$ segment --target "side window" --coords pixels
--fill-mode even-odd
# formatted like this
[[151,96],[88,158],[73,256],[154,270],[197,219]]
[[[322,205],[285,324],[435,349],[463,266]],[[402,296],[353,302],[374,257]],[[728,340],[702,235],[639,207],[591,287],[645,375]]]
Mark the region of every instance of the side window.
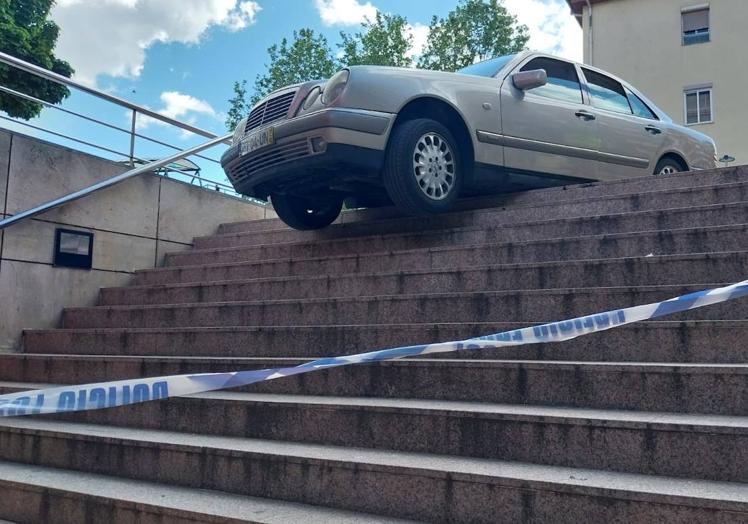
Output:
[[570,63],[543,57],[538,57],[525,64],[520,71],[543,69],[547,72],[548,82],[546,85],[530,90],[532,94],[555,99],[576,103],[582,103],[582,98],[580,82],[574,65]]
[[644,102],[636,95],[627,88],[625,88],[626,93],[630,104],[634,114],[640,117],[649,119],[658,120],[658,118],[645,102]]
[[611,78],[591,70],[584,68],[584,74],[587,80],[591,98],[592,105],[597,108],[627,114],[632,114],[632,109],[622,85]]

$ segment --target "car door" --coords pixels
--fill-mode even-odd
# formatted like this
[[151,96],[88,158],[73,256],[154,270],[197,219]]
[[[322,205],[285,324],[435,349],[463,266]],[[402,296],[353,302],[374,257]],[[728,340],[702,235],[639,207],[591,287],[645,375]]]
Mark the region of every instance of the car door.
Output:
[[510,74],[503,82],[501,89],[501,118],[505,165],[509,169],[587,179],[597,178],[598,166],[598,139],[596,113],[587,105],[576,66],[572,63],[548,57],[535,57],[517,67],[513,72],[542,69],[547,72],[547,85],[525,91],[515,88]]
[[596,113],[600,138],[599,148],[600,172],[600,179],[611,179],[652,174],[657,160],[657,155],[663,143],[665,127],[661,125],[655,115],[642,100],[616,80],[598,71],[581,67],[589,94],[590,102]]

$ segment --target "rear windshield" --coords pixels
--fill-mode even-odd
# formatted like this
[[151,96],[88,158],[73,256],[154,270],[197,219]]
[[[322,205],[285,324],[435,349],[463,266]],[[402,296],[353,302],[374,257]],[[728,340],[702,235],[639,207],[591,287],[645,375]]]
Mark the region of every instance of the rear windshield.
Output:
[[487,60],[468,66],[455,72],[461,74],[488,77],[493,77],[508,63],[518,55],[513,54],[511,55],[505,55]]

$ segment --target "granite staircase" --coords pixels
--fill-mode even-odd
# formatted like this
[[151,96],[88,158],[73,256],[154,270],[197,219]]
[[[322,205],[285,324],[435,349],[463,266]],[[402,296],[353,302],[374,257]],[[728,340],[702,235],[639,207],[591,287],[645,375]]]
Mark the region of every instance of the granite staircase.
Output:
[[[472,522],[747,522],[748,511],[748,300],[743,299],[560,343],[452,354],[327,370],[241,388],[75,415],[0,419],[0,519],[22,522],[385,522],[401,520]],[[99,306],[63,310],[60,329],[26,331],[22,353],[0,355],[0,393],[54,385],[172,374],[262,368],[398,345],[457,339],[653,301],[748,278],[748,168],[732,169],[542,190],[466,202],[454,213],[431,217],[400,217],[390,210],[357,211],[320,233],[291,231],[276,220],[224,224],[214,236],[195,238],[193,250],[167,255],[165,267],[137,272],[130,287],[102,289]]]

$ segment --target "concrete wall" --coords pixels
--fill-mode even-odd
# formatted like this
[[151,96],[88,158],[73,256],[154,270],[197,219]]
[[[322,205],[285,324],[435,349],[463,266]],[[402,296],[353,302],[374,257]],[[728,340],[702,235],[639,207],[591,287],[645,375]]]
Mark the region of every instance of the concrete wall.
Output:
[[[126,285],[133,271],[159,265],[165,253],[189,248],[194,236],[213,234],[220,223],[265,218],[265,208],[211,191],[154,175],[143,175],[32,219],[15,224],[0,232],[0,351],[17,347],[22,328],[56,327],[62,307],[96,304],[100,287]],[[23,135],[0,130],[0,212],[3,218],[127,170],[122,165]],[[89,270],[63,268],[53,266],[54,235],[57,227],[94,232],[93,268]]]
[[[748,83],[748,69],[745,65],[746,30],[748,26],[748,2],[744,0],[609,0],[593,4],[592,49],[589,48],[588,9],[584,7],[583,16],[585,62],[610,71],[630,82],[646,94],[678,123],[684,124],[684,88],[705,84],[713,84],[713,123],[694,125],[693,128],[710,136],[716,141],[720,157],[726,153],[735,157],[738,164],[748,164],[748,143],[743,128],[748,118],[748,105],[745,101],[745,87]],[[681,42],[681,8],[710,4],[710,42],[685,46]]]

